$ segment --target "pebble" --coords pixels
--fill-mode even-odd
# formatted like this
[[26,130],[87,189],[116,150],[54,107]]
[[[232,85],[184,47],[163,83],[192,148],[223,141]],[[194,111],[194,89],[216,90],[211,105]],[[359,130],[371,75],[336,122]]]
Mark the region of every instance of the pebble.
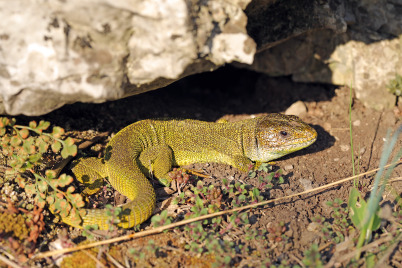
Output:
[[328,131],[330,131],[332,127],[330,123],[329,122],[325,122],[323,125],[324,129]]
[[321,230],[321,226],[320,224],[315,222],[311,222],[307,227],[307,230],[311,232],[319,232]]
[[311,180],[300,178],[299,181],[303,187],[306,192],[306,190],[310,190],[314,187],[312,187],[312,183]]
[[349,150],[350,148],[350,146],[348,145],[340,145],[341,151],[345,152]]
[[285,111],[286,116],[287,115],[294,115],[298,116],[307,112],[307,108],[303,101],[298,101],[294,103]]
[[359,150],[359,154],[361,155],[365,153],[366,149],[367,148],[363,147]]
[[295,166],[288,164],[290,165],[286,165],[285,164],[284,169],[288,171],[288,170],[292,170],[294,167]]
[[356,120],[352,123],[354,127],[355,126],[360,126],[361,125],[361,121],[360,120]]

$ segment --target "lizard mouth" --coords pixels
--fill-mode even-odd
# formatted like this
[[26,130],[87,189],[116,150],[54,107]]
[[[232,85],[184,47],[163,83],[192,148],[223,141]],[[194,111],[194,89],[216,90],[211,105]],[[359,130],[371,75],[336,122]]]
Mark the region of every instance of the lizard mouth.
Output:
[[296,140],[293,140],[292,143],[285,145],[280,146],[282,147],[278,147],[278,149],[283,149],[280,151],[287,151],[291,152],[299,150],[307,147],[316,141],[316,137],[313,137],[307,140],[303,139]]

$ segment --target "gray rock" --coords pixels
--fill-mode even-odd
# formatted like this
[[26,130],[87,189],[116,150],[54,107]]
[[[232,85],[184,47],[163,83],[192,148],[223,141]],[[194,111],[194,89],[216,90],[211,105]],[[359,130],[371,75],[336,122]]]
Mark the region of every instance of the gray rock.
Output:
[[0,1],[0,48],[2,52],[0,59],[0,112],[11,114],[39,115],[53,110],[67,103],[80,102],[100,102],[117,99],[162,87],[187,75],[212,70],[226,63],[237,61],[248,64],[252,63],[256,47],[255,43],[246,33],[247,18],[242,11],[250,1],[230,1],[212,0],[196,6],[190,1],[181,0],[163,1],[156,0],[136,1],[115,0],[85,1],[78,0],[62,1],[30,0]]
[[360,1],[352,0],[350,1],[329,1],[329,6],[332,7],[333,17],[343,16],[343,20],[348,24],[347,32],[328,30],[321,30],[299,35],[276,46],[258,53],[251,68],[257,71],[274,76],[291,75],[294,81],[301,82],[316,82],[352,86],[355,91],[356,97],[363,102],[365,106],[381,110],[390,108],[395,105],[395,97],[386,90],[391,79],[395,79],[395,74],[402,74],[402,12],[402,6],[397,0]]

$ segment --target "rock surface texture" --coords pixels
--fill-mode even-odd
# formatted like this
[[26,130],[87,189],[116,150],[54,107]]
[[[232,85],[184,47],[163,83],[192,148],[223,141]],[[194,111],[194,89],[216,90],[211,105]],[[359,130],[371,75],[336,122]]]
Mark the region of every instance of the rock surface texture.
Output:
[[366,105],[378,109],[388,108],[395,104],[395,97],[387,93],[386,86],[397,74],[402,74],[402,2],[398,0],[374,0],[370,1],[352,0],[215,0],[204,1],[184,0],[97,0],[48,1],[44,0],[0,1],[0,113],[38,115],[49,112],[67,103],[79,102],[100,102],[122,98],[162,87],[191,74],[214,70],[227,63],[234,63],[274,76],[291,75],[296,82],[317,82],[352,85],[358,98]]
[[[345,1],[339,0],[320,5],[316,4],[315,10],[322,14],[328,9],[332,9],[334,15],[325,21],[331,26],[330,20],[334,22],[334,28],[330,30],[326,29],[305,33],[294,37],[268,49],[263,50],[256,54],[254,64],[248,68],[274,76],[291,75],[294,81],[301,82],[316,82],[352,86],[355,92],[356,97],[362,101],[366,106],[380,110],[390,108],[395,105],[395,96],[388,93],[387,86],[391,79],[395,79],[396,74],[402,75],[402,1],[392,0],[385,0],[367,1],[353,0]],[[347,25],[347,31],[343,31],[342,25]],[[266,46],[257,41],[258,47]],[[300,27],[295,24],[288,29]],[[273,24],[273,28],[277,28],[279,24]],[[249,10],[245,10],[247,15]]]
[[251,65],[257,45],[246,33],[247,16],[242,12],[248,4],[248,0],[208,1],[198,6],[196,1],[174,0],[165,1],[155,0],[101,0],[97,1],[89,0],[52,1],[40,0],[16,0],[0,2],[0,77],[0,113],[15,114],[38,115],[49,112],[67,103],[80,102],[101,102],[125,97],[161,87],[190,74],[213,70],[221,65],[235,61]]

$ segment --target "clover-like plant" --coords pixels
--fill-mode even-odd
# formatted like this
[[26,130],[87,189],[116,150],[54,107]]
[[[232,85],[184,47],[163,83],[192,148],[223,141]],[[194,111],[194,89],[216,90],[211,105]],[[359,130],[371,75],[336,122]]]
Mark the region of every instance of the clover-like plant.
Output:
[[65,132],[63,128],[55,126],[49,132],[50,122],[41,120],[38,124],[36,121],[31,121],[28,126],[21,125],[17,125],[15,118],[0,117],[0,142],[1,148],[0,153],[4,159],[5,167],[5,181],[15,181],[28,195],[33,196],[36,203],[39,207],[44,208],[47,204],[52,212],[63,217],[70,216],[72,223],[79,223],[85,211],[80,209],[85,205],[80,194],[74,193],[75,187],[71,185],[74,179],[70,176],[65,174],[58,175],[58,171],[43,168],[43,156],[49,152],[60,153],[63,158],[77,155],[77,147],[71,137],[64,138]]

